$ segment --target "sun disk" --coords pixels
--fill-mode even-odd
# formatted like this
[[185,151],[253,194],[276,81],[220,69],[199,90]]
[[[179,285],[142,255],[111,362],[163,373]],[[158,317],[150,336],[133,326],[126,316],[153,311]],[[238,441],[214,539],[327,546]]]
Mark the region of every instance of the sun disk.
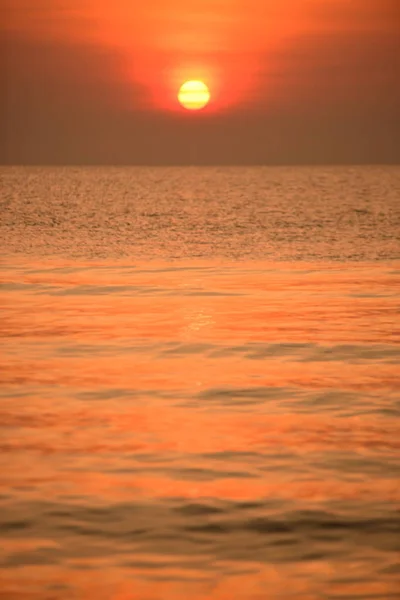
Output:
[[206,84],[198,80],[192,80],[184,83],[181,87],[178,94],[178,100],[183,107],[189,110],[198,110],[204,108],[208,103],[210,99],[210,93]]

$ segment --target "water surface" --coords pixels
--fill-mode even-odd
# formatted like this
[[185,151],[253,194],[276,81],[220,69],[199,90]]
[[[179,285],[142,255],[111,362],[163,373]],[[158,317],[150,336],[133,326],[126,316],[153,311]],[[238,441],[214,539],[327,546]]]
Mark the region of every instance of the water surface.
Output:
[[[128,227],[124,220],[122,188],[112,189],[106,209],[104,183],[116,176],[116,170],[102,171],[76,170],[36,170],[5,169],[2,176],[7,180],[2,228],[9,243],[0,266],[2,359],[0,398],[0,537],[1,598],[13,600],[139,600],[398,599],[400,519],[399,340],[396,205],[392,197],[399,171],[367,171],[364,182],[370,196],[356,193],[361,172],[335,172],[298,170],[271,203],[283,214],[257,227],[259,200],[252,192],[269,188],[278,171],[172,170],[160,184],[177,198],[193,191],[192,205],[170,200],[168,222],[161,215],[166,197],[153,189],[153,213]],[[117,172],[124,190],[143,188],[161,175],[159,170],[122,170]],[[349,215],[369,203],[369,216],[361,212],[352,235],[347,222],[332,229],[335,212],[327,200],[333,196]],[[215,177],[209,201],[217,213],[207,214],[205,198],[198,191]],[[384,172],[387,186],[378,193],[372,183]],[[302,189],[310,175],[320,182],[318,195],[312,187]],[[245,198],[236,215],[234,207],[238,184]],[[291,188],[302,197],[303,208],[289,202]],[[140,197],[126,212],[144,212]],[[86,193],[74,200],[78,185],[83,185]],[[308,235],[306,214],[315,215]],[[346,198],[338,197],[338,180],[341,184]],[[220,195],[222,180],[227,191],[224,201]],[[268,197],[261,202],[268,213]]]

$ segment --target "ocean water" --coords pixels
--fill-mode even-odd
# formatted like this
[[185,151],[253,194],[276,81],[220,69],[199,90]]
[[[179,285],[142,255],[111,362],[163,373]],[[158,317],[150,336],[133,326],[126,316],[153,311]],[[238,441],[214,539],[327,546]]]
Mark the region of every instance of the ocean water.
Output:
[[1,295],[0,452],[0,594],[1,600],[388,600],[400,597],[400,456],[399,397],[400,167],[354,168],[57,168],[0,168]]

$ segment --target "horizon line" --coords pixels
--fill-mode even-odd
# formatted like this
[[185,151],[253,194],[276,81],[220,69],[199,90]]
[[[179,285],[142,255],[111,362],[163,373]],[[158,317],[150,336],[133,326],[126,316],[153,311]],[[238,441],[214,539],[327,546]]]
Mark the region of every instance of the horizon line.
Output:
[[71,163],[38,163],[32,162],[22,163],[4,163],[0,162],[0,167],[11,168],[25,167],[78,168],[102,167],[119,168],[241,168],[246,168],[250,167],[259,168],[266,168],[309,167],[400,167],[400,161],[398,162],[354,162],[350,163],[332,162],[310,163],[306,162],[270,163],[181,163],[117,163],[105,162]]

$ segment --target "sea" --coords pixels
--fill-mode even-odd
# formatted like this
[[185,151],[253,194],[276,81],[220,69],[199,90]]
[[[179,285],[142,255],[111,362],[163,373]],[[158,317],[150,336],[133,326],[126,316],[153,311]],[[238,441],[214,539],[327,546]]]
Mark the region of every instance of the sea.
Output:
[[0,167],[0,337],[0,599],[5,600],[387,600],[400,599],[400,312],[400,166],[348,167]]

